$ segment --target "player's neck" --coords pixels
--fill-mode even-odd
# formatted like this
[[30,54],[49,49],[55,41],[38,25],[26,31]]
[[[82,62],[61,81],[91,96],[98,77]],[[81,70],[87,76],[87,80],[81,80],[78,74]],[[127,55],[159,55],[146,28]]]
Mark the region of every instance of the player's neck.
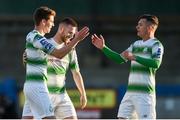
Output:
[[43,37],[45,34],[43,30],[40,26],[35,26],[35,28],[34,29],[38,31]]
[[61,36],[56,34],[53,38],[54,39],[56,43],[61,44],[63,43]]
[[154,35],[155,34],[150,34],[145,36],[141,39],[144,41],[148,41],[147,40],[155,38]]

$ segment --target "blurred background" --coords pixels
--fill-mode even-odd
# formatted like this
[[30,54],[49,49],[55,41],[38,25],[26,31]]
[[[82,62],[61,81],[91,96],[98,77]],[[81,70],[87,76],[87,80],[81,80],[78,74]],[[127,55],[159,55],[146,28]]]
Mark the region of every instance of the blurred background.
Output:
[[[79,28],[81,28],[85,25],[90,27],[91,34],[95,33],[103,35],[108,46],[119,53],[128,48],[131,43],[138,39],[135,27],[137,24],[139,16],[146,13],[153,14],[159,17],[160,25],[156,33],[156,37],[163,43],[165,50],[162,64],[156,75],[157,107],[157,118],[161,119],[166,118],[180,118],[180,114],[178,114],[180,110],[180,62],[179,64],[180,56],[180,48],[179,50],[180,42],[180,0],[174,0],[166,1],[162,0],[0,0],[0,50],[1,54],[0,61],[0,118],[21,118],[21,115],[24,99],[22,91],[25,78],[25,69],[22,63],[22,55],[25,48],[25,38],[28,32],[34,28],[33,24],[32,15],[35,9],[40,6],[45,5],[57,11],[57,16],[55,22],[55,26],[50,34],[45,37],[52,37],[56,32],[58,25],[58,21],[66,17],[71,17],[78,21]],[[127,83],[130,66],[129,62],[125,64],[119,65],[108,59],[98,50],[91,44],[90,35],[86,40],[80,43],[77,47],[77,51],[81,72],[83,76],[88,98],[88,104],[85,110],[81,110],[79,104],[79,98],[78,93],[70,72],[68,72],[66,84],[70,96],[76,108],[79,118],[116,118],[118,110],[119,104],[126,90]]]

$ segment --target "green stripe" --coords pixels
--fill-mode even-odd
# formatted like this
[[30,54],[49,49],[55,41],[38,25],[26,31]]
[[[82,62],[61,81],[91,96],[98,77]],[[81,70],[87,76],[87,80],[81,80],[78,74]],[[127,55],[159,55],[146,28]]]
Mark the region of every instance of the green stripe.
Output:
[[44,37],[39,34],[37,34],[36,36],[35,34],[34,41],[37,41],[43,38]]
[[27,42],[26,43],[26,48],[37,50],[38,49],[34,47],[31,43]]
[[153,55],[150,57],[155,58],[157,57],[157,53],[153,53],[155,54],[151,54]]
[[54,74],[58,75],[62,74],[66,74],[66,70],[64,68],[60,67],[49,67],[49,65],[47,70],[48,74]]
[[75,64],[70,64],[70,68],[73,69],[77,69],[77,65],[74,63]]
[[160,59],[160,55],[159,55],[156,53],[154,53],[154,55],[153,53],[151,57],[154,59]]
[[138,66],[132,65],[131,68],[131,72],[137,72],[150,73],[150,71],[148,67]]
[[53,86],[48,86],[48,89],[50,93],[56,93],[57,94],[64,93],[66,89],[65,90],[65,86],[61,87]]
[[130,91],[134,91],[143,92],[151,93],[155,92],[155,87],[154,87],[147,85],[148,86],[144,85],[128,85],[128,89],[126,90]]
[[139,73],[137,72],[144,73],[155,75],[156,71],[155,69],[143,66],[138,66],[132,65],[130,71],[130,72]]
[[37,60],[28,58],[27,61],[28,64],[43,65],[47,65],[47,60],[46,59],[42,60]]
[[152,52],[152,48],[150,47],[141,47],[133,46],[133,51],[132,49],[133,53],[140,53],[151,54]]
[[32,33],[37,33],[38,35],[39,32],[35,30],[33,30]]
[[47,77],[42,75],[38,75],[32,74],[30,75],[26,75],[26,80],[31,81],[46,81],[47,79]]

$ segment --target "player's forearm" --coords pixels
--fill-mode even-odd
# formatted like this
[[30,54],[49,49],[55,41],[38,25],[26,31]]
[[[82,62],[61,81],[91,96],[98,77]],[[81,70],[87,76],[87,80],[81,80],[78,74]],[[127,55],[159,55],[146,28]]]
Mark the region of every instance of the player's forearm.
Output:
[[159,68],[160,64],[160,61],[158,60],[151,59],[139,57],[140,56],[135,56],[136,61],[141,64],[147,67],[158,68]]
[[82,96],[86,96],[86,92],[85,91],[83,79],[79,79],[79,80],[76,84],[81,95]]
[[127,61],[125,61],[125,60],[121,55],[107,47],[106,45],[102,50],[105,55],[110,59],[114,61],[119,64],[121,64]]
[[50,54],[52,55],[60,59],[61,59],[67,54],[76,46],[79,41],[75,39],[73,40],[67,45],[62,48],[58,49],[56,49]]
[[86,96],[86,92],[85,91],[83,79],[80,73],[76,72],[73,73],[73,78],[79,91],[82,96]]

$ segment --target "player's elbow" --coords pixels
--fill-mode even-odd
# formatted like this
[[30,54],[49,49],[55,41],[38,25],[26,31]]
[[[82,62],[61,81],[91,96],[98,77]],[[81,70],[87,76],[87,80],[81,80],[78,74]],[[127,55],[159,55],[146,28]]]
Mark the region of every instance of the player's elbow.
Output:
[[63,54],[58,54],[54,57],[61,59],[66,55]]
[[62,59],[65,55],[60,53],[56,50],[55,50],[50,54],[53,56],[57,58]]

